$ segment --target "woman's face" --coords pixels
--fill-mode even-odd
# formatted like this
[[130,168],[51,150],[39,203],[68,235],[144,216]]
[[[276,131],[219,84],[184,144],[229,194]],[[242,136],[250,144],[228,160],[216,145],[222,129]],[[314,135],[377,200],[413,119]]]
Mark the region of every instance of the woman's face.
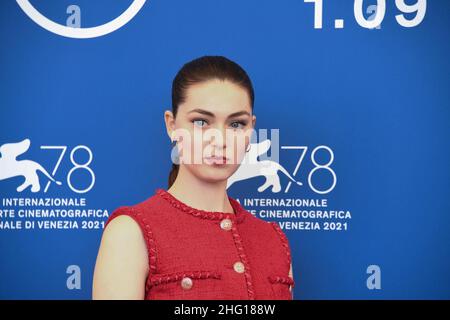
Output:
[[177,146],[180,159],[180,166],[183,166],[199,179],[210,182],[226,180],[237,170],[245,155],[245,151],[250,141],[250,137],[255,124],[256,118],[252,113],[249,95],[245,89],[229,81],[215,79],[190,86],[187,90],[185,102],[179,106],[175,120],[170,111],[166,111],[166,119],[169,129],[169,135],[178,140]]

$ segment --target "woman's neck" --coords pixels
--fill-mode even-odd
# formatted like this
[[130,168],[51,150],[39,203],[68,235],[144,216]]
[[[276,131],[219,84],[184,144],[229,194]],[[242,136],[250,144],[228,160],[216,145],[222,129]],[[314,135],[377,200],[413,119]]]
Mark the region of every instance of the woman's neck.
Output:
[[188,170],[183,170],[181,165],[178,172],[177,177],[172,185],[168,190],[169,193],[182,202],[194,208],[207,211],[216,212],[234,213],[233,208],[230,203],[227,195],[226,188],[227,181],[213,182],[211,183],[199,180],[188,172]]

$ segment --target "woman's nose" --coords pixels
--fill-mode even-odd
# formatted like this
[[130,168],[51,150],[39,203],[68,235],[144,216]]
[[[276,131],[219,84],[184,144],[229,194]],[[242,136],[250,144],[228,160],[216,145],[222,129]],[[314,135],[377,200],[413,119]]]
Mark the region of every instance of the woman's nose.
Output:
[[227,137],[226,138],[227,131],[226,133],[226,128],[222,126],[218,126],[220,127],[215,127],[214,130],[213,134],[210,135],[210,144],[215,147],[219,149],[221,148],[225,148],[226,147],[226,143]]

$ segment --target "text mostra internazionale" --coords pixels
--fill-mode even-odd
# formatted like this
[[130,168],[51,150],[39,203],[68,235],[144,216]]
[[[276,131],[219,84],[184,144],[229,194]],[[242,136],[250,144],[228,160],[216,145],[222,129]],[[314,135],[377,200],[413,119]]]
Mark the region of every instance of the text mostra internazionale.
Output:
[[62,207],[60,206],[69,207],[82,207],[86,206],[86,198],[2,198],[2,204],[4,207],[9,206],[14,206],[27,207],[31,206],[36,207],[36,206],[53,207]]

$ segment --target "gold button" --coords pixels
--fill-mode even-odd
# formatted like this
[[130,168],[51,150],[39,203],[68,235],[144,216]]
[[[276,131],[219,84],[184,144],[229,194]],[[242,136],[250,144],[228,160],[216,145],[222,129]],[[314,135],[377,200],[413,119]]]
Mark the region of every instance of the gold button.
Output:
[[239,262],[234,263],[233,267],[235,271],[239,273],[243,273],[245,270],[244,264],[242,262],[238,261]]
[[220,224],[221,228],[225,230],[230,230],[232,227],[232,221],[230,219],[226,218],[224,219],[220,222]]
[[183,289],[190,289],[192,287],[193,283],[192,279],[188,277],[184,277],[181,281],[181,285]]

